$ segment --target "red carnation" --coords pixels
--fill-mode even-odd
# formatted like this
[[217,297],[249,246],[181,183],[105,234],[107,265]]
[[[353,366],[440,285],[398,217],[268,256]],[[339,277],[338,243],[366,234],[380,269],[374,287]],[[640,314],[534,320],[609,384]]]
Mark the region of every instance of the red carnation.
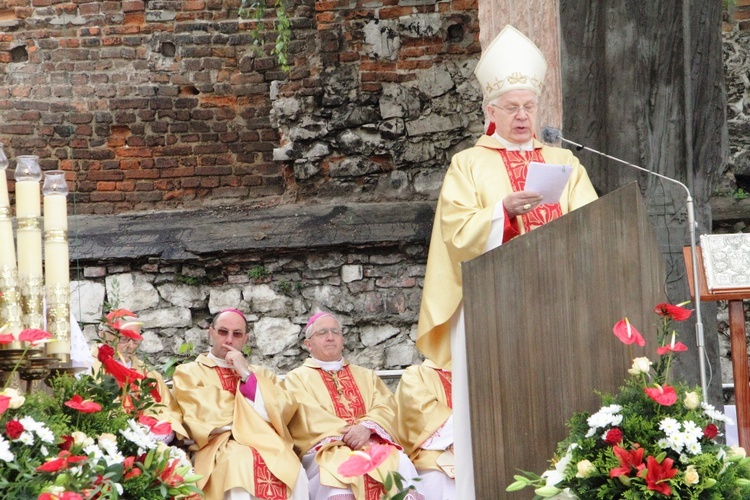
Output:
[[98,350],[97,357],[100,362],[105,363],[105,360],[113,358],[115,353],[114,349],[110,346],[106,344],[100,345]]
[[623,438],[623,432],[618,428],[613,428],[605,433],[604,439],[605,443],[611,446],[617,445],[622,442]]
[[6,433],[8,437],[12,440],[18,439],[25,429],[21,423],[17,420],[11,420],[6,423]]
[[719,430],[717,426],[713,423],[709,423],[703,430],[703,435],[707,438],[712,440],[718,436],[719,432]]

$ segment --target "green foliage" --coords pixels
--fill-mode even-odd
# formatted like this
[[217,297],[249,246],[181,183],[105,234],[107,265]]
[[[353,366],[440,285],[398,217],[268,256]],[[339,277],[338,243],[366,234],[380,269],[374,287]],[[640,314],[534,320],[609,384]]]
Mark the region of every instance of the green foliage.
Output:
[[733,195],[734,199],[738,201],[746,199],[750,197],[750,193],[749,193],[742,188],[741,187],[737,189],[737,190]]
[[[292,39],[291,22],[288,11],[286,0],[273,0],[273,13],[276,19],[270,20],[270,29],[276,36],[270,51],[271,55],[275,56],[277,62],[283,71],[288,72],[291,66],[288,53],[290,43]],[[263,0],[243,0],[239,13],[242,18],[255,21],[254,28],[250,31],[254,45],[259,47],[265,45],[264,33],[266,29],[266,15],[269,1]]]
[[203,277],[187,276],[180,274],[176,275],[176,281],[187,285],[194,286],[205,284],[207,278]]
[[196,356],[194,351],[195,347],[193,343],[189,342],[185,342],[179,346],[177,355],[171,356],[168,359],[162,366],[161,373],[167,379],[171,379],[177,366],[190,361]]
[[267,277],[271,274],[270,270],[265,267],[266,266],[258,265],[251,268],[247,273],[250,278],[254,280],[261,280]]

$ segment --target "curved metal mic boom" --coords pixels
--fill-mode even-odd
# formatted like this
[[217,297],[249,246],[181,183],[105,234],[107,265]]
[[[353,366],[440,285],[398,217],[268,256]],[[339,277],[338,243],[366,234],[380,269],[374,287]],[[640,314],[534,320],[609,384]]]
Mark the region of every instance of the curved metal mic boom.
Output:
[[541,135],[543,142],[548,143],[564,142],[575,146],[578,151],[586,150],[671,182],[680,186],[686,191],[686,201],[690,239],[692,267],[695,300],[696,318],[696,343],[699,353],[699,362],[701,386],[706,401],[708,396],[705,364],[707,355],[705,349],[705,344],[700,304],[700,292],[695,229],[696,228],[693,199],[689,190],[686,185],[679,181],[631,163],[564,138],[560,129],[548,126],[542,129]]

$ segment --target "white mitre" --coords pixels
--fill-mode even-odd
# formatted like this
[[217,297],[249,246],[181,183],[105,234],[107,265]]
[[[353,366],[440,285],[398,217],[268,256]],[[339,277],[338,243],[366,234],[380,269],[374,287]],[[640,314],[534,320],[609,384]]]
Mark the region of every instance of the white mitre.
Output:
[[491,100],[506,92],[514,90],[530,90],[539,95],[546,75],[547,64],[544,56],[538,47],[522,33],[510,25],[506,25],[484,51],[474,71],[475,75],[479,82],[486,101]]

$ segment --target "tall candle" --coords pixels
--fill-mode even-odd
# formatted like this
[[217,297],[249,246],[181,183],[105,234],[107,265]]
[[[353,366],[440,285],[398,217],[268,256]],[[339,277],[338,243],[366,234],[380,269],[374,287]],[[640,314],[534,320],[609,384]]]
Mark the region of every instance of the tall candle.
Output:
[[24,328],[32,328],[45,329],[42,306],[43,292],[42,255],[41,213],[40,190],[41,169],[36,156],[18,156],[15,174],[16,182],[16,215],[18,224],[17,237],[18,277],[22,306]]
[[[18,334],[22,327],[17,278],[17,273],[15,249],[6,173],[8,165],[8,161],[3,149],[4,144],[0,143],[0,294],[0,327],[8,326],[4,333]],[[0,347],[8,349],[17,349],[21,348],[20,342],[16,341]]]
[[57,341],[46,345],[47,354],[66,362],[70,360],[69,262],[69,253],[67,233],[67,197],[68,190],[64,171],[50,171],[45,173],[45,180],[42,189],[44,196],[44,257],[46,305],[48,330]]

